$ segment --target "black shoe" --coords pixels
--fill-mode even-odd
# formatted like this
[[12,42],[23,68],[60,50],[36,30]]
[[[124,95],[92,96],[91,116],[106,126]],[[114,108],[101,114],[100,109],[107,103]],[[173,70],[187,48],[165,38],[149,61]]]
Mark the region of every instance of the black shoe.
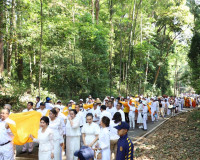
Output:
[[26,151],[21,151],[20,154],[22,154],[26,153]]
[[147,131],[147,129],[142,129],[145,131]]
[[32,154],[32,152],[28,152],[28,154]]

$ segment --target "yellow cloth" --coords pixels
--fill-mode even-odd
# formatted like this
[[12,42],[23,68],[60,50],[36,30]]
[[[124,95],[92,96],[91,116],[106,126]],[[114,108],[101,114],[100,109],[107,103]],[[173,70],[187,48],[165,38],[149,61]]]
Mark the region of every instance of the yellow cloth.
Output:
[[90,109],[88,108],[92,109],[93,108],[93,104],[83,104],[83,108],[86,109]]
[[48,118],[50,111],[51,110],[48,110],[45,116],[47,116]]
[[66,116],[68,116],[69,112],[68,107],[64,107],[63,112],[62,113]]
[[128,102],[119,101],[119,103],[123,104],[124,108],[123,112],[124,110],[124,113],[129,113],[130,107],[129,109]]
[[73,104],[71,109],[75,109],[75,104]]
[[28,137],[30,136],[28,135],[32,134],[34,138],[35,137],[37,138],[39,129],[41,116],[42,116],[40,112],[35,111],[31,111],[27,112],[19,113],[13,114],[15,113],[10,114],[9,118],[15,122],[17,124],[9,124],[9,126],[14,136],[13,143],[17,145],[22,145],[28,142],[32,142],[32,139]]

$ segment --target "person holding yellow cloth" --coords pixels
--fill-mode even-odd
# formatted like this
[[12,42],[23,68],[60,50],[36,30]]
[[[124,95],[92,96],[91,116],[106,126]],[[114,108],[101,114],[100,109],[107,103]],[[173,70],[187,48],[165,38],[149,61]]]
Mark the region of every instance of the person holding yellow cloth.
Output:
[[48,127],[49,125],[49,118],[45,116],[43,116],[40,121],[40,127],[41,127],[38,132],[38,138],[34,138],[31,134],[30,137],[34,142],[40,143],[39,144],[39,150],[38,154],[39,160],[50,160],[54,158],[54,146],[53,135],[53,131]]
[[42,102],[40,104],[40,109],[37,110],[38,113],[39,111],[42,115],[43,116],[48,116],[49,115],[49,111],[51,111],[45,108],[45,104],[46,103]]
[[[28,154],[32,154],[33,148],[33,142],[29,142],[29,143],[24,144],[22,150],[23,151],[19,154],[23,154],[27,152],[28,149]],[[33,111],[32,107],[33,109],[33,102],[28,102],[27,107],[27,109],[24,109],[23,112],[26,112]]]
[[129,108],[130,110],[128,103],[128,101],[125,97],[125,101],[119,101],[119,103],[120,103],[124,106],[124,110],[123,110],[125,114],[125,119],[128,124],[129,122]]

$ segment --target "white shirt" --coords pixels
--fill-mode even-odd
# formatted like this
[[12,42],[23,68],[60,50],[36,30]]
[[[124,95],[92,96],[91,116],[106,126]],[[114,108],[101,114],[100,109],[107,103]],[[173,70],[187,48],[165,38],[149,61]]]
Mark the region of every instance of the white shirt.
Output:
[[3,121],[1,119],[0,124],[0,144],[3,144],[9,141],[12,141],[12,137],[13,135],[10,129],[6,129],[5,127],[5,123],[6,124],[8,120],[13,121],[8,118],[7,119]]
[[111,113],[112,116],[112,118],[115,112],[115,108],[113,107],[111,108],[107,108],[106,110]]
[[113,119],[110,123],[110,140],[115,140],[120,138],[118,134],[118,130],[115,128],[113,128],[119,124],[120,123],[114,123]]
[[99,135],[99,146],[102,150],[102,160],[110,160],[110,135],[108,129],[109,128],[102,128]]
[[80,130],[80,121],[78,117],[76,117],[71,121],[73,121],[73,125],[71,127],[71,124],[69,120],[67,118],[66,129],[66,136],[80,136],[81,135]]
[[165,108],[165,104],[166,104],[163,100],[162,102],[161,100],[162,108]]
[[83,124],[87,123],[86,122],[84,114],[82,111],[79,111],[76,115],[76,117],[78,117],[80,121],[80,127],[84,125]]
[[63,131],[62,124],[61,120],[57,117],[52,121],[49,117],[50,122],[49,124],[49,128],[53,131],[54,138],[53,136],[54,140],[59,140],[61,144],[62,143],[64,142],[63,137]]
[[33,111],[32,107],[30,110],[26,109],[25,109],[21,112],[26,112]]
[[129,114],[130,117],[135,117],[135,110],[136,110],[135,106],[133,106],[128,103],[129,107],[130,107]]
[[40,107],[40,105],[41,101],[39,101],[38,103],[37,101],[36,108],[37,109],[41,108]]
[[143,106],[143,112],[142,110],[143,114],[147,114],[148,110],[148,107],[147,106]]
[[45,116],[48,110],[49,109],[44,108],[43,110],[39,109],[36,111],[39,112],[43,115],[41,116]]
[[63,135],[67,134],[66,133],[66,129],[65,126],[66,128],[65,121],[67,118],[63,113],[59,112],[57,117],[61,120],[63,132]]
[[[115,109],[115,113],[114,114],[117,112],[119,112],[121,115],[122,121],[125,121],[125,114],[121,109],[119,110]],[[130,113],[130,112],[129,111],[129,113]]]
[[60,110],[60,112],[63,112],[63,110],[65,106],[61,105],[57,105],[57,106]]
[[103,112],[102,110],[100,117],[100,121],[102,118],[102,117],[106,116],[107,117],[111,120],[112,120],[112,116],[111,113],[105,110]]
[[49,109],[50,110],[54,108],[54,106],[50,103],[45,103],[46,110],[47,109]]
[[[100,119],[101,111],[98,106],[95,110],[93,107],[90,111],[90,113],[94,114],[93,115],[93,121],[98,122]],[[98,117],[95,116],[96,114],[97,116]]]
[[152,102],[151,105],[151,111],[152,113],[156,111],[157,109],[157,103],[156,102]]

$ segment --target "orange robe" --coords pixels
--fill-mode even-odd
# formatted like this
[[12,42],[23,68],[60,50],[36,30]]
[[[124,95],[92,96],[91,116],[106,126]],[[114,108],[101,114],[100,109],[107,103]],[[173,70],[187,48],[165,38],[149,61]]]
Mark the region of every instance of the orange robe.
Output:
[[195,109],[196,105],[196,100],[193,100],[192,103],[192,107],[194,107]]

